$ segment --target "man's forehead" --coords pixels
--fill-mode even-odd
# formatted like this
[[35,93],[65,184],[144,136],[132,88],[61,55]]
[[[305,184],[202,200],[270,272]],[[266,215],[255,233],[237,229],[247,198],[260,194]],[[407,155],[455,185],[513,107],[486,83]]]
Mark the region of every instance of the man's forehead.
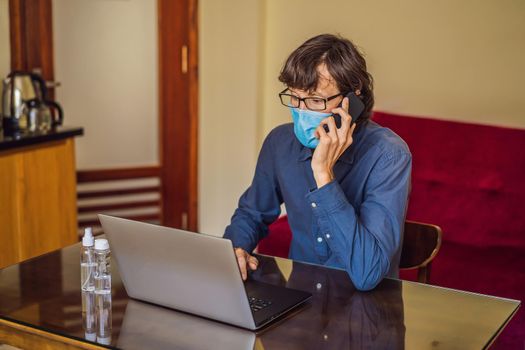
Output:
[[315,90],[303,90],[296,88],[289,88],[290,91],[303,95],[332,95],[338,92],[338,89],[336,85],[335,81],[331,80],[319,79],[318,85],[317,86]]
[[321,75],[320,73],[318,83],[316,89],[316,91],[328,91],[337,90],[337,86],[336,81],[330,76],[332,75]]
[[316,70],[316,74],[317,86],[310,90],[304,90],[297,87],[293,87],[289,86],[288,90],[300,96],[330,96],[339,93],[339,89],[336,81],[332,76],[327,68],[326,64],[322,63],[317,66]]
[[325,87],[331,84],[335,85],[336,83],[334,79],[331,74],[330,74],[326,65],[325,64],[321,64],[317,67],[317,71],[319,79],[318,86],[322,86],[322,84],[325,84]]
[[329,72],[325,64],[321,64],[317,67],[318,81],[315,90],[311,91],[305,91],[297,89],[293,89],[296,91],[305,93],[309,94],[324,95],[332,95],[338,92],[337,84],[335,80]]

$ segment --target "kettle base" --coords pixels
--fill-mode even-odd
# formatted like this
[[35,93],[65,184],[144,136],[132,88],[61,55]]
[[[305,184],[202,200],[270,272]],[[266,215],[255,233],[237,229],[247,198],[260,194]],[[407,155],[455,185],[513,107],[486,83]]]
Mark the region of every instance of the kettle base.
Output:
[[2,123],[5,135],[6,134],[15,133],[20,131],[23,129],[20,124],[20,120],[14,119],[16,118],[6,117],[4,116],[2,119]]

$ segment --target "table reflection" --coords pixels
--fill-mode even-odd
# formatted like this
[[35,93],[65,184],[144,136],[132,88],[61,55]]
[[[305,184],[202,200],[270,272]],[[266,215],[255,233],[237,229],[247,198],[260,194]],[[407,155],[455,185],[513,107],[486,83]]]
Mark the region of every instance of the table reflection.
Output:
[[97,342],[104,345],[110,345],[112,337],[112,298],[111,294],[106,294],[100,295],[93,291],[81,291],[82,305],[82,326],[85,333],[85,339],[92,342]]
[[124,349],[185,349],[190,350],[205,349],[228,350],[233,349],[246,350],[254,348],[256,333],[242,329],[169,309],[135,300],[129,300],[121,327],[117,347]]
[[260,335],[261,344],[266,348],[277,348],[286,344],[287,349],[308,349],[377,348],[404,349],[405,331],[401,282],[383,283],[372,293],[356,291],[344,270],[324,269],[317,266],[292,262],[288,260],[259,256],[262,266],[250,276],[257,280],[312,292],[313,296],[309,306],[288,318],[278,327],[271,327]]
[[96,341],[96,319],[95,300],[95,296],[93,291],[82,291],[82,325],[85,332],[85,339],[94,342]]

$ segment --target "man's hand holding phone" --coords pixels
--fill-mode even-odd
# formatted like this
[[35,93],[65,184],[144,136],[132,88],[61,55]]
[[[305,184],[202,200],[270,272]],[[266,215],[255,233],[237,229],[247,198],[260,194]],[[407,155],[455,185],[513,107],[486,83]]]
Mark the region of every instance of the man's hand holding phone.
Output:
[[319,139],[319,143],[313,154],[311,165],[316,183],[318,188],[322,187],[330,182],[334,179],[333,167],[341,155],[353,142],[353,133],[357,124],[352,122],[352,118],[348,112],[349,108],[349,100],[346,96],[342,102],[341,106],[334,109],[331,112],[340,116],[341,120],[341,126],[337,129],[334,117],[332,116],[325,118],[316,129],[315,136]]
[[235,252],[240,270],[243,281],[247,279],[248,272],[248,269],[252,270],[256,270],[258,266],[258,260],[243,249],[241,248],[235,248]]

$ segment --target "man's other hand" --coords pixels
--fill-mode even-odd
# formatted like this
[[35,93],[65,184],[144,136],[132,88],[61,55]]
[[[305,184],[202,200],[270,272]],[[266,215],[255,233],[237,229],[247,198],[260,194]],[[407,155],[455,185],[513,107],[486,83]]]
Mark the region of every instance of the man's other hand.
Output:
[[252,270],[256,270],[258,266],[258,260],[253,256],[246,252],[244,249],[240,248],[235,248],[235,252],[241,273],[242,279],[245,280],[247,279],[247,267],[248,267]]

